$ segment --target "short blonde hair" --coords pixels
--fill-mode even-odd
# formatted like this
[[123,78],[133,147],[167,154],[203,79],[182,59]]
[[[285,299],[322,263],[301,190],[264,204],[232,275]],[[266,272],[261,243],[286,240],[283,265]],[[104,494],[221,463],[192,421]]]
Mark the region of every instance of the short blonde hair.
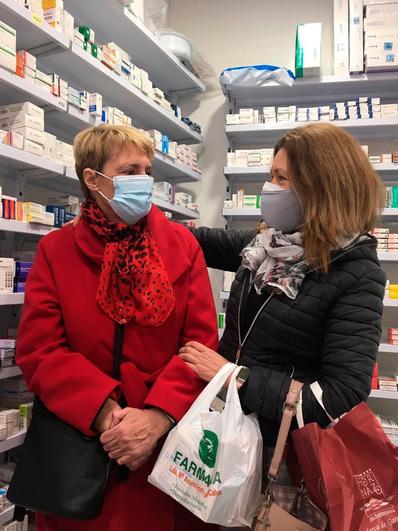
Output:
[[366,233],[373,229],[378,220],[384,201],[384,187],[377,173],[373,168],[358,141],[340,127],[329,124],[312,124],[291,130],[279,140],[275,147],[274,155],[281,149],[286,149],[288,160],[288,172],[293,189],[297,194],[303,207],[303,223],[300,229],[302,233],[306,257],[311,266],[322,271],[328,271],[331,252],[340,246],[342,240]]
[[128,145],[133,145],[146,154],[151,161],[154,156],[154,147],[152,141],[146,137],[144,133],[134,128],[126,126],[102,125],[90,128],[80,132],[75,138],[74,145],[75,168],[85,197],[89,197],[89,191],[84,181],[83,174],[85,168],[90,168],[97,171],[101,171],[107,160],[116,152]]

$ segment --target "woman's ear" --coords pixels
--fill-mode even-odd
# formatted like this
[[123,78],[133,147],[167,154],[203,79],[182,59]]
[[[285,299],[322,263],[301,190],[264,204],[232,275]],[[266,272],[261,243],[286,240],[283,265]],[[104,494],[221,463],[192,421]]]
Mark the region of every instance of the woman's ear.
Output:
[[97,175],[96,171],[90,168],[85,168],[83,171],[83,177],[86,187],[91,191],[98,191]]

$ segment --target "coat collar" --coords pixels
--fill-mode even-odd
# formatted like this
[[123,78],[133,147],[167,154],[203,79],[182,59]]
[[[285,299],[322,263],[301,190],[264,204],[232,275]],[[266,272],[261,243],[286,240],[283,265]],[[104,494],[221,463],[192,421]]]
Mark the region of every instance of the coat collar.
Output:
[[[167,270],[170,282],[174,284],[178,279],[190,266],[190,262],[184,249],[182,238],[179,238],[173,222],[169,221],[160,209],[153,204],[150,212],[147,217],[148,225],[151,233],[158,247],[159,252]],[[74,236],[76,244],[81,253],[100,270],[102,263],[105,245],[98,237],[85,220],[81,219],[78,224],[74,228]]]

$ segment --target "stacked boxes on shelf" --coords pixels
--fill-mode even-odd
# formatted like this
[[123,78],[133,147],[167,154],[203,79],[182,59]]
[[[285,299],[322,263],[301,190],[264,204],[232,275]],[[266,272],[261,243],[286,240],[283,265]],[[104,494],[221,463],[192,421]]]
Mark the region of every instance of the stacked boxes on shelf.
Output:
[[162,200],[168,202],[173,205],[182,207],[193,211],[198,213],[198,207],[193,201],[192,195],[186,193],[180,192],[176,192],[175,186],[170,183],[166,182],[155,182],[153,192],[154,197]]
[[390,232],[390,229],[386,228],[376,228],[372,231],[372,235],[377,239],[377,250],[385,252],[398,252],[398,234]]
[[0,196],[1,200],[0,209],[0,217],[4,219],[13,220],[29,223],[36,223],[53,227],[60,227],[65,223],[73,219],[79,210],[79,198],[68,195],[62,195],[48,199],[47,206],[32,202],[27,202],[19,201],[15,198],[9,196],[1,195],[1,187],[0,189]]
[[2,408],[12,408],[16,410],[18,414],[17,417],[17,422],[15,428],[15,432],[20,431],[19,406],[22,404],[32,403],[35,395],[29,391],[25,382],[22,376],[16,376],[14,377],[5,379],[1,381],[1,388],[0,403]]
[[0,21],[0,66],[14,73],[16,69],[16,31],[12,28],[6,24]]
[[236,193],[232,193],[232,199],[228,199],[224,201],[224,208],[227,209],[229,208],[234,209],[246,209],[244,208],[256,209],[261,207],[261,195],[253,195],[255,194],[246,195],[243,188],[239,188]]
[[[3,368],[14,366],[15,362],[16,339],[10,338],[0,338],[0,367]],[[4,292],[3,290],[3,286],[1,283],[0,288],[0,292]],[[3,259],[0,257],[0,269],[1,267],[1,263]],[[1,279],[1,273],[0,276]]]
[[[27,262],[17,261],[12,258],[0,258],[0,293],[23,293],[25,290],[26,280],[32,266],[32,262]],[[6,357],[10,358],[10,362],[3,362],[9,364],[1,366],[9,366],[13,365],[15,350],[15,345],[13,354],[10,349],[7,348]],[[4,342],[12,342],[13,340],[0,340],[0,345]]]
[[273,149],[268,148],[264,149],[241,149],[234,152],[229,152],[227,155],[227,166],[232,167],[264,167],[268,168],[271,164],[273,155]]
[[364,119],[385,119],[398,117],[398,103],[381,103],[380,97],[373,97],[363,96],[352,100],[337,102],[330,105],[307,107],[286,106],[282,107],[264,107],[260,110],[256,109],[241,109],[239,114],[226,114],[226,125],[232,125],[260,124],[273,125],[279,123],[285,123],[327,121],[355,120]]
[[398,208],[398,186],[385,186],[385,208]]
[[[111,42],[101,46],[95,43],[95,33],[92,28],[83,25],[73,29],[74,18],[63,9],[63,2],[59,0],[43,0],[44,12],[45,19],[56,29],[65,33],[76,44],[81,47],[117,74],[137,88],[160,107],[180,120],[184,121],[194,131],[202,132],[200,126],[194,123],[188,118],[183,118],[180,107],[169,102],[161,89],[154,87],[147,72],[133,64],[131,57],[115,43]],[[36,58],[26,50],[20,50],[16,53],[16,31],[12,28],[0,21],[0,65],[39,86],[60,99],[60,108],[66,110],[70,104],[84,112],[90,107],[90,94],[83,90],[77,89],[72,87],[55,73],[46,73],[38,69]],[[102,118],[97,105],[92,114]],[[106,123],[114,123],[106,118],[102,120]],[[130,120],[126,125],[132,125]]]
[[201,171],[198,165],[198,160],[197,153],[192,150],[189,146],[184,144],[180,144],[177,148],[177,160],[181,163],[190,167],[195,172],[200,174]]
[[[259,148],[257,149],[243,149],[232,151],[227,153],[227,167],[268,167],[272,164],[273,148],[267,148],[263,149]],[[367,145],[361,145],[362,148],[369,157],[369,161],[373,164],[398,164],[398,150],[394,150],[390,153],[384,153],[380,155],[368,155],[369,150]]]
[[374,369],[372,380],[372,389],[376,390],[385,391],[398,392],[398,368],[396,369],[395,374],[388,373],[386,374],[381,374],[380,372],[378,363],[376,363]]
[[398,70],[398,37],[397,33],[398,21],[398,3],[385,1],[385,2],[370,2],[364,7],[365,11],[364,26],[365,31],[364,38],[365,67],[367,72],[372,72],[394,70]]

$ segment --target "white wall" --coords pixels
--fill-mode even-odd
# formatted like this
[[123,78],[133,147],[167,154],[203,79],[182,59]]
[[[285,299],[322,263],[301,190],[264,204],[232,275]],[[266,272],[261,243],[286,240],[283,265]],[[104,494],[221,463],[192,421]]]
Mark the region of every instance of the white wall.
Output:
[[[202,184],[186,188],[195,191],[201,211],[201,221],[204,226],[225,226],[225,221],[221,214],[225,193],[226,182],[223,174],[228,144],[225,134],[225,115],[228,110],[228,104],[219,87],[218,75],[226,67],[255,64],[274,64],[294,69],[295,35],[297,23],[322,22],[322,74],[332,74],[332,50],[333,42],[332,13],[333,0],[170,0],[169,21],[170,27],[190,37],[194,45],[207,60],[214,71],[207,93],[183,101],[185,114],[189,113],[204,128],[204,144],[198,148],[201,154],[200,163],[203,173]],[[218,296],[221,286],[221,276],[212,272],[212,280],[216,303],[219,303]]]

